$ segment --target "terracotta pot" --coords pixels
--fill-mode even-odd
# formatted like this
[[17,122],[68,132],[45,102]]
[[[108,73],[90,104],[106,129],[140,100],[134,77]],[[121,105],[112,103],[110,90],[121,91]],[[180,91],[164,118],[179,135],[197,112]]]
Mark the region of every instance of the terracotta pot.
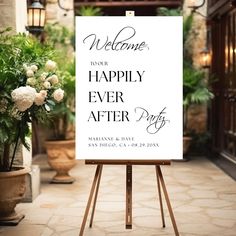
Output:
[[1,190],[0,197],[0,219],[1,225],[16,225],[20,222],[19,221],[25,216],[17,214],[14,209],[15,209],[16,204],[20,202],[25,192],[26,188],[25,178],[27,173],[29,172],[29,168],[18,168],[18,170],[14,170],[9,172],[0,172],[0,192]]
[[184,155],[188,152],[192,139],[191,137],[185,136],[183,138],[183,153]]
[[71,177],[68,172],[74,167],[76,163],[75,156],[75,140],[64,140],[60,141],[46,141],[45,143],[47,151],[48,161],[49,165],[56,171],[56,174],[53,178],[51,182],[54,183],[70,183],[74,182],[74,178]]

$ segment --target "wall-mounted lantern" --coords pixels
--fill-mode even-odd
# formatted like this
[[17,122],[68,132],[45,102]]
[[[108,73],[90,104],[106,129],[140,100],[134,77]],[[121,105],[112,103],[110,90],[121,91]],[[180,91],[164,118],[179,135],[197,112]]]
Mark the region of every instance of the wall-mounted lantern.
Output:
[[38,35],[43,31],[45,23],[45,18],[46,12],[44,7],[40,2],[39,0],[33,0],[33,3],[29,6],[27,10],[28,26],[26,26],[26,28],[29,32],[33,34]]
[[202,68],[210,68],[211,62],[211,58],[210,51],[206,48],[204,48],[200,53],[201,58],[200,59],[200,63]]

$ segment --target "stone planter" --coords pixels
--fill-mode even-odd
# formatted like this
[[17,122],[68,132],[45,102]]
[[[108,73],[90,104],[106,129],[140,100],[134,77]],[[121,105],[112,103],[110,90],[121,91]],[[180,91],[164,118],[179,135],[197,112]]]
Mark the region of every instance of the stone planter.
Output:
[[192,139],[191,137],[185,136],[183,138],[183,155],[186,155],[187,151],[188,152]]
[[51,182],[54,183],[73,183],[75,179],[71,177],[68,172],[74,167],[76,163],[75,156],[75,140],[63,140],[61,141],[46,141],[45,144],[47,150],[48,162],[51,167],[56,171],[56,175],[53,178]]
[[18,169],[10,171],[11,172],[0,172],[0,189],[1,193],[0,194],[0,225],[17,225],[24,216],[20,215],[15,212],[15,208],[16,204],[20,202],[23,197],[24,194],[26,189],[26,184],[25,179],[26,175],[29,171],[29,169],[27,168],[18,168]]

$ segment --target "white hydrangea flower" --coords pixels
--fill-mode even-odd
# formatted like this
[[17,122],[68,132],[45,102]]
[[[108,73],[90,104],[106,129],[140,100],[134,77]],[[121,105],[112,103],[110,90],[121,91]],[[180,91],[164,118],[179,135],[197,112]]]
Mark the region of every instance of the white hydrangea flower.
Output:
[[29,86],[22,86],[12,91],[11,95],[13,100],[14,101],[16,106],[18,110],[22,112],[26,110],[32,106],[35,99],[36,94],[36,90],[33,88]]
[[34,102],[37,106],[40,106],[44,104],[45,100],[45,95],[44,97],[42,93],[36,93],[35,99]]
[[45,81],[43,84],[43,85],[46,89],[50,89],[51,85],[49,81]]
[[58,83],[59,81],[58,76],[54,74],[54,76],[53,74],[50,78],[50,82],[54,85]]
[[33,77],[34,75],[34,74],[33,70],[29,69],[27,69],[26,74],[27,77]]
[[56,62],[52,61],[53,60],[48,60],[45,65],[46,70],[50,71],[54,71],[56,68]]
[[41,90],[40,93],[45,99],[47,96],[47,91],[45,90]]
[[53,94],[53,97],[55,101],[59,102],[63,99],[64,95],[64,91],[60,88],[58,89],[56,89]]
[[50,75],[49,77],[47,77],[46,81],[49,81],[50,83],[51,77]]
[[23,65],[24,70],[27,71],[29,69],[30,69],[25,62]]
[[40,80],[43,81],[45,81],[46,77],[47,77],[48,73],[44,72],[40,75]]
[[27,80],[27,84],[33,86],[36,84],[36,79],[33,77],[29,77]]
[[39,68],[35,65],[31,65],[30,69],[34,72],[36,72],[38,69]]

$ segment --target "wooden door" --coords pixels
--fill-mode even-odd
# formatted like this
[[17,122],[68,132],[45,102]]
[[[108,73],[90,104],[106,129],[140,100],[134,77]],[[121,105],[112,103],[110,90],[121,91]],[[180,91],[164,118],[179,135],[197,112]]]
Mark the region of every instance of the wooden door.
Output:
[[236,162],[236,10],[229,12],[220,18],[215,20],[211,27],[212,56],[212,74],[216,80],[213,85],[215,97],[214,101],[212,102],[211,117],[211,128],[213,139],[213,150],[230,159]]

